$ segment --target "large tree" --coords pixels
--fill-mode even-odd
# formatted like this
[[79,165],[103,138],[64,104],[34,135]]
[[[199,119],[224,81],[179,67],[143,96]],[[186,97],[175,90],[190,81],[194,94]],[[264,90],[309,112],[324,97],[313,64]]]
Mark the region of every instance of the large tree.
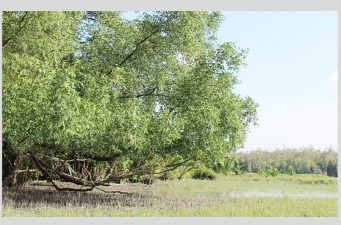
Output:
[[[216,33],[223,18],[219,12],[155,12],[141,13],[134,19],[125,19],[119,12],[3,12],[3,141],[11,152],[20,155],[29,155],[40,169],[52,179],[63,179],[92,188],[111,179],[160,172],[193,162],[214,162],[241,147],[245,140],[250,125],[256,122],[256,105],[251,98],[239,96],[233,89],[238,81],[236,75],[240,67],[244,65],[245,51],[230,43],[217,44]],[[86,177],[77,177],[76,173],[63,171],[62,167],[73,161],[82,160],[107,162],[108,169],[106,175],[98,178]]]

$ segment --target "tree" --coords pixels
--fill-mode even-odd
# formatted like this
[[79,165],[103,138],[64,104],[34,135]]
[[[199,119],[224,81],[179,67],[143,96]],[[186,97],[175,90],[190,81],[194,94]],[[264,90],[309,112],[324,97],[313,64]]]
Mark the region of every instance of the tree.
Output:
[[[256,105],[251,98],[238,95],[233,88],[238,81],[236,74],[244,62],[246,51],[237,47],[232,43],[217,44],[215,34],[223,18],[219,12],[147,12],[132,20],[124,19],[119,12],[3,12],[3,139],[15,153],[29,155],[36,165],[50,180],[61,179],[88,186],[88,190],[112,180],[138,175],[153,174],[174,169],[192,162],[214,162],[243,146],[250,124],[256,123]],[[105,175],[94,178],[90,166],[97,167],[101,165],[105,168]],[[75,163],[82,166],[87,175],[82,177],[70,167]],[[65,189],[56,186],[60,191]]]
[[241,152],[233,154],[232,153],[232,157],[236,159],[240,162],[241,169],[245,171],[251,172],[262,171],[269,171],[275,168],[282,173],[287,173],[291,175],[298,173],[299,174],[305,173],[312,174],[322,174],[330,176],[337,176],[337,152],[331,148],[326,149],[322,151],[311,147],[305,148],[287,148],[277,149],[271,152],[258,149],[254,151],[248,152]]

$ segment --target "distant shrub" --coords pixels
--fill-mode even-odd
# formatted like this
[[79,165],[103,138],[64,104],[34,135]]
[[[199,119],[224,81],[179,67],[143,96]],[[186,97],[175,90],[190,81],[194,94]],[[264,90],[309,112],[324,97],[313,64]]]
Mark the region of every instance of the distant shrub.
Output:
[[261,169],[258,169],[257,173],[260,175],[266,175],[266,171],[264,169],[260,168]]
[[192,176],[193,179],[199,179],[203,180],[205,179],[209,180],[213,180],[217,178],[217,175],[213,170],[205,168],[200,168],[195,170]]
[[295,175],[296,173],[294,167],[290,165],[288,168],[288,174],[291,175]]
[[[232,156],[239,162],[240,169],[245,172],[260,173],[259,171],[268,171],[275,167],[280,173],[292,175],[297,174],[321,174],[333,177],[337,177],[337,152],[331,148],[322,150],[309,147],[307,148],[284,148],[273,151],[265,151],[259,149],[255,151],[234,153]],[[274,176],[277,172],[273,172]]]
[[162,174],[158,177],[158,179],[163,180],[167,180],[172,179],[172,174],[168,172],[166,172]]
[[243,174],[247,171],[245,171],[241,169],[239,164],[237,163],[236,163],[232,170],[233,170],[234,174],[237,175]]
[[129,182],[132,183],[138,183],[151,184],[155,181],[155,177],[147,175],[143,176],[134,176],[128,179]]
[[273,169],[266,171],[266,173],[267,175],[275,177],[276,176],[280,173],[277,168],[273,168]]
[[218,174],[219,173],[221,173],[225,175],[230,174],[239,174],[241,173],[239,164],[237,160],[231,155],[230,155],[225,158],[207,167],[213,169],[214,172]]
[[156,177],[160,180],[172,180],[178,178],[180,177],[178,176],[180,176],[178,171],[174,170],[176,171],[169,171],[162,173],[160,176]]
[[336,161],[334,162],[330,161],[328,164],[327,169],[327,175],[330,176],[337,177],[338,175],[337,163]]

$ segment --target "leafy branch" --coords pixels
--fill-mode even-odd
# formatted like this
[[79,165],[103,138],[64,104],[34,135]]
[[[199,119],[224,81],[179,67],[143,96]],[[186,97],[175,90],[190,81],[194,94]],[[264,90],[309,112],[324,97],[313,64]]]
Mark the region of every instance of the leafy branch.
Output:
[[18,22],[18,28],[15,32],[15,33],[11,35],[11,36],[6,39],[5,38],[2,42],[2,47],[3,47],[12,39],[17,36],[18,36],[19,32],[24,28],[27,23],[28,20],[27,19],[25,20],[26,16],[27,18],[28,12],[26,11],[25,13]]

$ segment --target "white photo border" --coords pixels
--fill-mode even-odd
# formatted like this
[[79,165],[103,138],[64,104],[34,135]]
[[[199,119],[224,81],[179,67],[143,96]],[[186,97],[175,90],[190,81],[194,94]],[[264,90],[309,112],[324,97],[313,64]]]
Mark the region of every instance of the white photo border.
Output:
[[[97,11],[146,11],[151,10],[170,11],[204,11],[208,10],[231,11],[337,11],[338,47],[338,57],[341,49],[340,40],[340,27],[341,23],[339,13],[341,6],[340,0],[233,0],[133,0],[56,0],[0,0],[0,11],[19,11],[25,10],[30,11],[84,11],[88,10]],[[16,217],[18,218],[10,218],[4,217],[0,218],[0,223],[11,224],[60,224],[64,223],[79,224],[107,223],[148,225],[152,224],[194,224],[198,225],[205,224],[238,224],[251,223],[256,225],[271,224],[314,224],[318,225],[325,224],[340,224],[341,208],[340,187],[338,186],[338,217],[315,218],[281,217],[261,218],[263,217],[242,217],[238,218],[234,217],[183,217],[179,218],[161,217],[130,217],[124,218],[118,217],[96,218],[88,218],[84,217],[76,218],[61,217],[41,218],[34,217],[30,218]],[[341,144],[339,141],[341,138],[340,126],[341,122],[340,117],[341,105],[338,101],[338,131],[338,142],[337,147],[340,154]],[[338,160],[338,185],[341,180],[340,176],[341,172],[341,158],[339,155]],[[0,81],[2,83],[2,58],[1,56],[0,61]],[[337,100],[341,99],[341,92],[339,87]],[[1,100],[0,105],[1,110],[0,114],[2,122],[2,102]],[[0,30],[2,31],[2,15],[0,21]],[[0,96],[2,100],[2,87],[0,84]],[[338,79],[338,87],[341,86],[341,79]],[[340,63],[338,63],[338,72],[341,68]],[[2,204],[2,191],[0,200]],[[2,52],[0,48],[0,55],[2,56]],[[0,160],[3,159],[1,154]],[[0,171],[2,173],[2,165]],[[2,188],[2,180],[0,184]],[[2,206],[0,211],[2,213]],[[1,38],[2,32],[0,32]]]

